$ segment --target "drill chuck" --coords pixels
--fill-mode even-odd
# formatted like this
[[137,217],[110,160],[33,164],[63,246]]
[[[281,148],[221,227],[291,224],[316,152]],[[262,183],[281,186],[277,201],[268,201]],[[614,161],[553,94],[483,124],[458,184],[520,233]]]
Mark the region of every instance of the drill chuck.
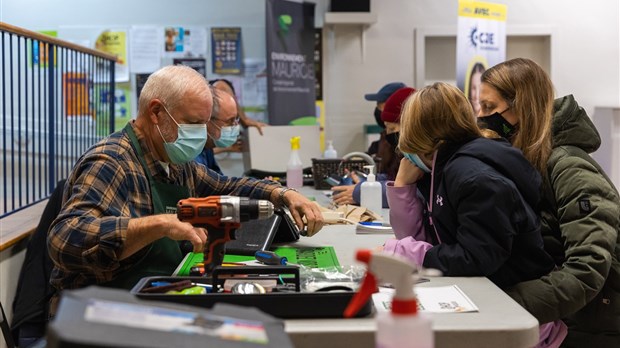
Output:
[[272,203],[266,200],[252,199],[245,197],[225,196],[221,196],[220,201],[222,208],[222,220],[229,219],[228,221],[239,222],[243,222],[256,219],[265,219],[271,217],[274,212],[274,207]]
[[258,215],[257,219],[266,219],[270,217],[274,214],[274,206],[270,201],[264,200],[258,200]]

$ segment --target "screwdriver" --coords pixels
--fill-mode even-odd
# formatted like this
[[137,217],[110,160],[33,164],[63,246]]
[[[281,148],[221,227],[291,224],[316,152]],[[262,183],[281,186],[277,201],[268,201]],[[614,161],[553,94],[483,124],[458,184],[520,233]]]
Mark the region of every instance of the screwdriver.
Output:
[[278,256],[275,252],[266,250],[258,250],[260,251],[256,251],[255,256],[256,260],[264,264],[269,265],[286,265],[287,263],[287,258],[285,257]]

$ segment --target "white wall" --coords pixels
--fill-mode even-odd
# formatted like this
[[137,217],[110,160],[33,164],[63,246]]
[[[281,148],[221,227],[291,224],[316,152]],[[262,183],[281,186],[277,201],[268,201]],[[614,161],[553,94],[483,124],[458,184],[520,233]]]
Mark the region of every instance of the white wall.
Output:
[[[375,91],[387,82],[396,81],[413,84],[414,78],[414,30],[418,28],[439,27],[457,27],[457,0],[374,0],[372,5],[378,16],[378,21],[365,31],[365,56],[361,55],[361,36],[359,27],[336,25],[331,33],[329,28],[324,29],[325,106],[327,118],[326,139],[334,139],[334,145],[340,153],[361,149],[364,145],[362,123],[373,123],[372,112],[375,105],[364,100],[362,95]],[[590,1],[574,0],[498,0],[493,2],[508,4],[507,28],[543,26],[555,28],[557,49],[551,61],[557,63],[551,67],[557,96],[573,93],[591,116],[596,106],[620,106],[620,55],[619,51],[620,29],[620,6],[618,0],[594,0]]]
[[[365,148],[362,130],[363,123],[372,123],[373,104],[362,99],[365,93],[374,92],[387,81],[401,81],[412,86],[414,81],[414,28],[455,27],[457,22],[457,0],[373,0],[372,9],[378,14],[378,21],[365,31],[365,55],[361,54],[361,29],[357,26],[336,26],[324,29],[324,84],[327,116],[326,139],[334,139],[334,145],[340,154]],[[572,93],[591,115],[596,106],[620,106],[620,55],[619,51],[620,29],[620,6],[618,0],[494,0],[508,5],[507,28],[541,26],[555,28],[557,49],[551,62],[557,63],[551,67],[558,96]],[[53,1],[37,0],[2,0],[0,4],[0,19],[5,22],[33,30],[52,29],[62,26],[121,26],[155,24],[162,25],[242,26],[244,46],[246,56],[264,56],[264,0],[180,0],[173,3],[168,0],[118,0],[96,1],[70,0]],[[317,5],[317,26],[323,26],[323,13],[328,7],[329,0],[313,0]]]

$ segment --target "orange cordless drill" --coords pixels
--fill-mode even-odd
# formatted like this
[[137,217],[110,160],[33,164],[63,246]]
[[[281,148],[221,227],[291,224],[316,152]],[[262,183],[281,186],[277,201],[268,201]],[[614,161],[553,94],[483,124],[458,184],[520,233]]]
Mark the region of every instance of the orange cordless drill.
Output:
[[251,199],[246,197],[226,196],[209,196],[211,197],[181,199],[177,205],[177,216],[180,221],[189,222],[194,226],[207,229],[208,235],[204,251],[204,265],[205,275],[211,274],[214,268],[222,264],[225,251],[224,247],[226,242],[235,238],[234,231],[240,227],[240,223],[254,219],[263,219],[271,217],[275,211],[272,203],[266,200]]

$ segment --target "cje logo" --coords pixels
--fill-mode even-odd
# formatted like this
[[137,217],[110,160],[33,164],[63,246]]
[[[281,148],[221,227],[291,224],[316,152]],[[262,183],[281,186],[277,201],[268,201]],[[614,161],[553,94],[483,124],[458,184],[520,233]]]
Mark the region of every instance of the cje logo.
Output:
[[284,14],[285,15],[280,15],[278,18],[278,23],[281,31],[285,34],[289,33],[289,29],[292,24],[292,18],[290,15]]
[[476,48],[480,45],[482,47],[487,47],[495,45],[494,37],[494,33],[490,32],[479,32],[477,27],[474,27],[471,31],[469,37],[471,45]]
[[490,14],[490,12],[488,8],[478,8],[476,7],[474,11],[475,14],[485,16],[489,16]]

